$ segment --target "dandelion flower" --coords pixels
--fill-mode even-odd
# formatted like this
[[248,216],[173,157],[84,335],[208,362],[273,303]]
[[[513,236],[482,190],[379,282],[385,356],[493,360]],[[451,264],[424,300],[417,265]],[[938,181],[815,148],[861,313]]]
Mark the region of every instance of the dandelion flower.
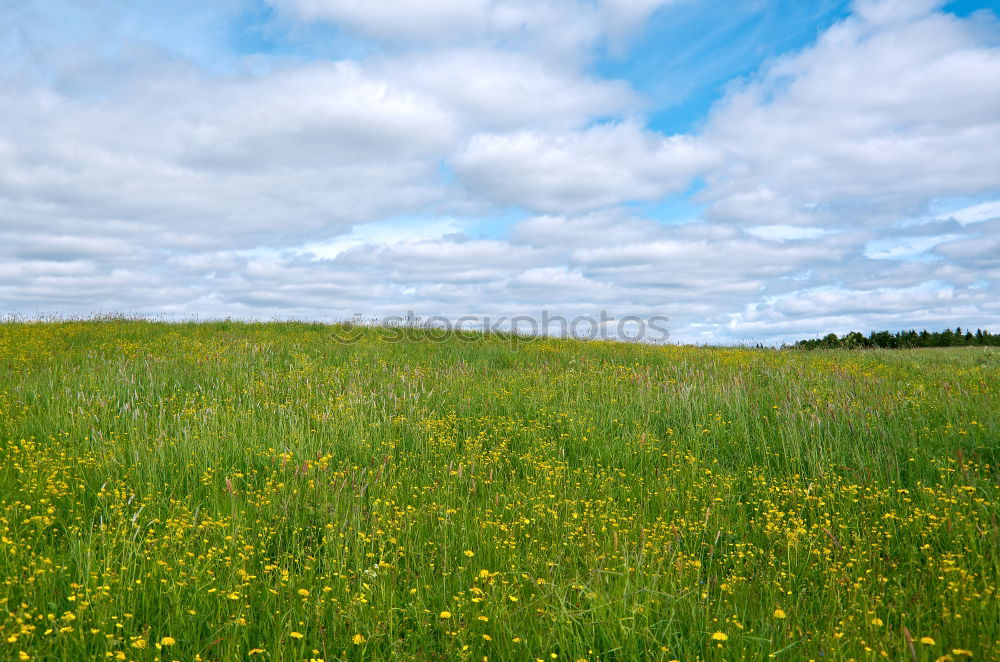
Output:
[[352,639],[354,645],[359,645],[365,642],[365,638],[360,634],[355,634]]
[[722,632],[716,632],[711,635],[711,639],[715,641],[723,642],[728,640],[728,635]]
[[172,646],[176,644],[176,640],[172,637],[168,636],[164,636],[160,641],[161,645],[166,646]]
[[880,627],[884,625],[884,624],[883,620],[877,617],[876,617],[871,620],[871,624],[877,627]]
[[487,634],[483,634],[482,637],[486,642],[492,641],[492,637],[491,636]]
[[470,558],[474,556],[475,555],[473,551],[471,550],[465,550],[463,553],[465,556]]
[[773,617],[776,619],[784,619],[787,617],[786,613],[780,608],[778,608],[774,610]]
[[967,657],[973,657],[973,652],[969,650],[965,649],[959,649],[955,648],[957,649],[952,649],[952,653],[955,655]]
[[926,636],[920,638],[919,642],[922,644],[932,646],[936,643],[934,639],[930,637]]
[[440,612],[439,617],[441,619],[450,619],[452,614],[448,611],[444,611]]
[[297,592],[300,596],[304,597],[308,597],[310,595],[310,591],[309,590],[304,588],[300,588]]
[[291,631],[290,636],[296,639],[301,639],[305,636],[304,635],[296,631]]

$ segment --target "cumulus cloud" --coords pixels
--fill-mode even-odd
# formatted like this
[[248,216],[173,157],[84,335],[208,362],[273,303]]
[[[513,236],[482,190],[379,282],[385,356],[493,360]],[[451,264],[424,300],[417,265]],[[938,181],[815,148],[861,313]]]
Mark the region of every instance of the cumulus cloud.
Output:
[[870,24],[879,26],[910,21],[924,16],[945,4],[946,0],[856,0],[852,6],[854,14]]
[[381,0],[377,2],[362,0],[269,0],[275,5],[307,20],[326,21],[358,33],[389,47],[448,47],[478,45],[502,45],[508,49],[526,50],[550,60],[571,61],[585,56],[585,49],[601,35],[597,13],[587,4],[574,0],[429,0],[421,2],[417,10],[412,2],[405,0]]
[[386,44],[454,46],[473,44],[500,44],[530,50],[538,54],[563,57],[584,55],[582,48],[603,38],[617,55],[624,55],[630,39],[656,10],[677,0],[599,0],[595,3],[584,0],[424,0],[415,12],[413,3],[406,0],[269,0],[277,7],[306,20],[327,21]]
[[501,204],[517,206],[544,212],[572,212],[607,207],[631,200],[652,200],[686,188],[693,178],[716,161],[716,154],[695,139],[684,136],[665,137],[631,122],[599,125],[577,132],[559,134],[524,131],[505,134],[482,134],[474,136],[466,147],[452,158],[452,163],[461,180],[474,192]]
[[434,202],[441,197],[436,161],[455,139],[453,116],[435,102],[365,77],[353,64],[320,65],[258,79],[214,80],[170,76],[131,90],[129,96],[100,100],[81,100],[42,90],[5,90],[0,122],[9,129],[0,136],[0,210],[10,226],[59,228],[82,222],[100,222],[105,230],[114,232],[116,222],[153,228],[162,233],[213,235],[215,241],[242,243],[240,238],[256,233],[271,235],[339,231],[351,225]]
[[369,2],[365,0],[280,0],[275,4],[288,7],[307,20],[326,20],[344,24],[348,28],[377,38],[388,39],[402,38],[428,40],[459,38],[463,35],[479,36],[487,27],[490,17],[491,2],[487,0],[431,0],[421,3],[420,11],[413,11],[413,4],[407,0],[383,0],[379,2]]
[[625,81],[594,78],[521,53],[493,49],[467,48],[442,50],[423,54],[392,57],[378,61],[373,67],[381,75],[427,95],[456,110],[464,126],[472,130],[511,130],[533,128],[548,130],[563,130],[581,127],[596,117],[615,116],[640,110],[644,101]]
[[813,47],[774,62],[748,84],[734,92],[715,109],[705,131],[705,139],[726,154],[726,163],[712,176],[704,197],[714,204],[708,215],[737,222],[818,224],[842,222],[886,224],[904,215],[920,213],[933,197],[988,194],[1000,188],[1000,64],[996,21],[990,18],[988,28],[976,20],[965,20],[941,13],[927,13],[936,3],[871,1],[855,5],[860,14],[831,27]]
[[934,253],[942,257],[952,260],[958,264],[967,267],[973,267],[981,270],[981,276],[995,278],[1000,275],[1000,217],[974,226],[966,236],[948,236],[949,241],[939,242],[934,246]]

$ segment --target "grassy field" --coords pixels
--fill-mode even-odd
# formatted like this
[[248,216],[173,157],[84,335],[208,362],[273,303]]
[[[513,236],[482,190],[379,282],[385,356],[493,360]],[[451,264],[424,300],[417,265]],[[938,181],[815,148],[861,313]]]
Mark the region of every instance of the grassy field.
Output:
[[1000,659],[998,464],[1000,460],[1000,364],[997,354],[975,349],[848,352],[680,348],[468,335],[396,342],[385,329],[365,329],[355,344],[336,343],[328,326],[300,324],[165,324],[109,321],[0,324],[0,660],[451,660],[749,660]]

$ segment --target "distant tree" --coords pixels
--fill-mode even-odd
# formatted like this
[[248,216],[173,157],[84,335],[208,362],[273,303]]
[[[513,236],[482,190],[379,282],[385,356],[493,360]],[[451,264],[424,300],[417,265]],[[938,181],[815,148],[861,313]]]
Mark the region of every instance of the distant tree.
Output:
[[870,336],[872,346],[884,348],[893,348],[897,346],[896,340],[892,333],[888,331],[882,331],[878,332],[872,332]]
[[862,347],[868,344],[866,339],[860,332],[852,331],[844,336],[844,337],[841,341],[841,346],[851,349]]
[[1000,346],[1000,334],[994,335],[987,330],[977,329],[974,335],[970,329],[963,330],[961,326],[957,326],[953,332],[950,328],[938,332],[909,330],[893,332],[887,330],[879,331],[872,331],[866,336],[857,331],[850,332],[841,337],[831,333],[821,338],[802,340],[792,346],[804,349],[831,348],[839,348],[856,349],[868,347],[875,347],[888,349],[903,348],[969,346]]

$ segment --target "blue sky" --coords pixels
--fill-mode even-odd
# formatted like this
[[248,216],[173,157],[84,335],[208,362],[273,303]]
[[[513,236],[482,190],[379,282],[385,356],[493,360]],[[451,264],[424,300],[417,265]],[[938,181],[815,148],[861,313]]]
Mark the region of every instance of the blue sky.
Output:
[[769,3],[751,2],[687,2],[663,9],[654,14],[625,58],[603,57],[597,68],[603,75],[627,79],[655,105],[650,117],[650,127],[667,132],[690,131],[698,126],[732,81],[752,75],[766,60],[811,44],[820,32],[848,14],[849,2],[822,0],[814,2],[778,1]]
[[193,316],[346,318],[356,313],[440,315],[597,314],[670,316],[674,339],[690,342],[781,341],[836,331],[955,326],[1000,328],[1000,11],[994,2],[915,0],[544,0],[381,0],[236,0],[120,3],[112,0],[15,0],[0,7],[0,305],[6,312],[82,314],[114,311]]

